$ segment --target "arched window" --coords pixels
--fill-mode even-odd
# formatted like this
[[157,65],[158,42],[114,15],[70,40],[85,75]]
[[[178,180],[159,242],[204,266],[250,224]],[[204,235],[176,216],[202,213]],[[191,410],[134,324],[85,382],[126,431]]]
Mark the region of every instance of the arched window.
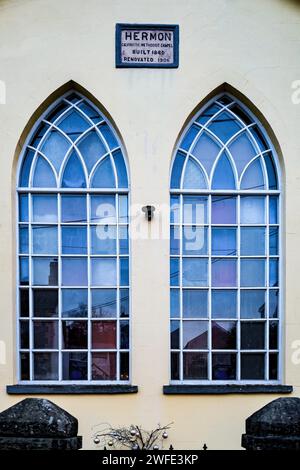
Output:
[[175,382],[189,381],[208,382],[261,382],[280,381],[280,314],[279,255],[280,189],[275,151],[265,131],[252,113],[230,95],[222,94],[209,103],[193,118],[180,139],[174,157],[171,176],[171,231],[170,235],[171,319],[171,380]]
[[69,92],[55,103],[35,125],[22,152],[18,180],[18,220],[19,224],[18,267],[19,381],[95,382],[129,381],[129,254],[128,231],[128,180],[126,166],[120,141],[111,124],[90,101],[76,92]]

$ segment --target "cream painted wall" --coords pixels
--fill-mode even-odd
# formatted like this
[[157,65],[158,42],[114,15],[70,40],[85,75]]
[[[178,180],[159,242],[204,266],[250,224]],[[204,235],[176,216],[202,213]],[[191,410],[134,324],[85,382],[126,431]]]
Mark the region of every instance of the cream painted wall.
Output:
[[[300,366],[292,363],[292,342],[300,338],[299,286],[300,190],[300,106],[292,103],[292,82],[300,79],[300,2],[289,0],[184,0],[0,0],[0,80],[6,81],[7,104],[0,104],[0,255],[1,262],[0,283],[1,298],[0,339],[6,343],[7,364],[0,366],[0,410],[4,409],[24,397],[6,395],[5,385],[15,383],[15,260],[14,177],[19,139],[32,114],[49,95],[62,85],[72,79],[94,95],[113,117],[125,142],[130,164],[132,203],[142,205],[149,203],[156,205],[168,202],[168,183],[170,163],[174,144],[185,121],[194,108],[215,88],[226,82],[244,94],[260,111],[275,133],[284,157],[286,202],[285,215],[286,264],[285,383],[294,385],[294,396],[300,396]],[[132,243],[132,317],[133,367],[132,382],[140,387],[138,395],[100,396],[48,396],[78,418],[85,448],[93,448],[91,426],[107,421],[114,425],[136,423],[148,428],[174,421],[170,439],[175,448],[199,448],[205,441],[210,449],[238,449],[247,416],[277,396],[270,395],[192,396],[163,396],[162,385],[168,383],[168,240],[142,240]],[[180,66],[178,70],[118,69],[114,68],[114,30],[116,22],[174,23],[180,25]],[[156,228],[160,220],[156,216],[151,227]],[[146,224],[141,213],[141,224]]]

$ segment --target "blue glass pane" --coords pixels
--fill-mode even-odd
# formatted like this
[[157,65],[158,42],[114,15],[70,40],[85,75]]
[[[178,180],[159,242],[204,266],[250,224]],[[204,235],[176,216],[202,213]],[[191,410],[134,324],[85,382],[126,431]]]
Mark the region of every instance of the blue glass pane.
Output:
[[197,141],[192,150],[192,155],[196,157],[201,163],[205,169],[208,175],[210,173],[211,169],[221,149],[220,145],[216,143],[216,141],[210,136],[205,132],[203,132]]
[[180,339],[179,341],[180,335],[180,322],[178,321],[171,321],[170,324],[170,343],[171,349],[179,349],[180,347]]
[[129,284],[129,260],[127,257],[124,257],[120,258],[120,285],[123,286],[128,286]]
[[180,144],[180,148],[184,150],[188,151],[196,136],[200,131],[200,128],[194,125],[192,125],[185,134]]
[[125,195],[119,195],[119,212],[118,216],[119,220],[119,223],[128,223],[128,197]]
[[171,226],[170,229],[170,251],[171,255],[178,255],[180,252],[180,228]]
[[57,227],[53,226],[41,226],[33,225],[32,228],[32,245],[34,254],[57,254],[58,250],[58,244]]
[[119,150],[115,152],[114,151],[113,156],[115,163],[117,173],[118,181],[118,187],[121,188],[127,188],[128,186],[127,170],[126,169],[124,158],[121,151]]
[[212,196],[212,224],[236,224],[236,197],[228,196]]
[[62,222],[70,222],[77,223],[86,222],[87,218],[86,201],[86,196],[78,195],[61,195],[61,216]]
[[269,199],[269,223],[272,224],[277,224],[278,222],[278,198],[275,196],[270,196]]
[[69,352],[62,352],[62,376],[63,380],[87,380],[88,357],[87,353]]
[[180,188],[180,186],[182,171],[186,156],[182,153],[181,152],[177,152],[172,168],[171,181],[171,188],[173,189],[177,188],[176,189]]
[[29,250],[29,245],[28,230],[28,226],[20,226],[19,231],[19,252],[23,254],[28,254]]
[[31,146],[35,148],[36,148],[39,146],[42,139],[45,134],[50,127],[50,125],[43,122],[39,125],[39,126],[30,143]]
[[19,197],[19,221],[22,222],[28,222],[29,218],[28,205],[28,195],[26,194],[20,194]]
[[84,160],[87,167],[89,173],[98,160],[104,155],[107,151],[97,132],[94,130],[88,132],[78,144],[78,148]]
[[33,260],[33,285],[43,285],[48,286],[46,285],[56,286],[58,283],[58,258],[45,258],[47,257],[39,258],[35,257]]
[[179,223],[180,219],[180,201],[179,196],[171,196],[170,203],[170,223]]
[[183,289],[183,318],[208,318],[208,290],[187,289]]
[[272,255],[278,255],[279,253],[279,243],[278,232],[278,228],[270,227],[269,230],[269,254]]
[[53,165],[57,172],[58,173],[64,158],[67,152],[70,147],[70,143],[60,132],[56,130],[52,130],[47,136],[45,140],[40,149],[42,153],[46,156]]
[[265,224],[265,198],[258,196],[246,196],[241,198],[240,202],[241,206],[241,211],[240,220],[241,224]]
[[183,258],[182,263],[182,270],[183,268],[182,277],[182,282],[183,286],[190,287],[195,286],[207,286],[208,278],[207,279],[208,273],[208,264],[207,259],[203,258]]
[[235,180],[232,168],[230,163],[225,153],[223,153],[218,162],[215,168],[213,177],[212,182],[212,189],[235,189]]
[[62,285],[67,286],[87,286],[87,258],[62,258]]
[[258,319],[265,318],[265,290],[241,290],[241,307],[240,312],[241,318],[247,318]]
[[56,187],[56,182],[55,177],[52,170],[50,166],[47,162],[43,157],[39,156],[35,167],[33,181],[33,187],[49,188]]
[[86,102],[84,101],[77,106],[88,116],[89,120],[90,118],[93,122],[94,123],[99,123],[103,118],[96,109]]
[[112,188],[116,187],[116,185],[114,173],[110,158],[109,156],[103,159],[97,167],[93,176],[92,181],[92,187],[103,188]]
[[99,129],[110,149],[114,149],[118,147],[120,147],[119,146],[118,142],[109,126],[105,123],[106,124],[103,124],[98,127]]
[[117,315],[117,289],[92,289],[92,317],[108,317],[115,318]]
[[274,189],[278,189],[276,171],[272,155],[271,153],[269,154],[264,155],[264,158],[267,170],[268,177],[269,183],[269,189],[276,190]]
[[261,227],[241,227],[241,255],[250,255],[248,256],[257,255],[265,255],[265,228]]
[[72,152],[68,160],[63,173],[62,183],[62,187],[71,188],[86,188],[86,182],[83,168],[81,163],[75,151]]
[[129,317],[129,289],[120,289],[120,317]]
[[235,287],[237,284],[237,268],[235,259],[231,259],[214,258],[212,261],[212,287]]
[[119,226],[119,253],[122,254],[128,254],[129,252],[129,244],[128,227],[126,226]]
[[259,157],[251,163],[245,172],[242,179],[241,184],[241,189],[248,190],[248,189],[261,190],[265,189],[264,179],[263,174],[262,168]]
[[212,380],[222,380],[227,381],[232,380],[236,380],[236,353],[212,353]]
[[20,257],[19,264],[19,271],[20,285],[29,285],[29,261],[28,257]]
[[86,130],[91,126],[82,116],[78,111],[73,110],[65,116],[57,125],[65,134],[67,134],[70,139],[74,141]]
[[19,185],[22,187],[28,187],[29,185],[29,178],[32,161],[34,156],[35,152],[31,150],[27,150],[25,154],[20,175]]
[[57,195],[42,194],[44,195],[32,195],[32,210],[33,214],[32,216],[33,222],[46,222],[48,223],[57,222]]
[[116,241],[117,235],[116,226],[103,225],[91,226],[91,250],[92,254],[116,254]]
[[214,255],[231,256],[236,255],[236,228],[212,228],[212,254]]
[[62,254],[87,254],[87,231],[86,227],[70,226],[63,226],[62,229]]
[[183,183],[183,189],[206,189],[207,187],[205,179],[203,172],[198,164],[191,158],[189,158],[187,164],[185,168],[185,173]]
[[177,258],[171,258],[170,261],[170,285],[173,286],[178,286],[179,284],[179,259]]
[[99,286],[116,286],[117,281],[116,264],[116,258],[92,258],[91,263],[92,285]]
[[221,109],[219,105],[215,104],[213,104],[204,110],[197,119],[196,122],[198,122],[203,125],[205,125],[209,119],[213,116]]
[[207,255],[207,227],[203,227],[183,226],[182,238],[183,240],[182,244],[182,248],[183,254],[188,255]]
[[88,313],[88,293],[87,289],[62,289],[62,317],[71,318],[83,317],[87,317]]
[[265,287],[265,259],[241,259],[241,286],[246,287]]
[[251,161],[253,157],[257,154],[246,132],[244,132],[238,137],[229,145],[229,149],[235,162],[239,177],[246,165]]
[[271,289],[273,290],[269,290],[269,317],[272,318],[278,318],[279,297],[279,291],[276,289]]
[[61,101],[47,116],[47,121],[49,121],[53,123],[61,114],[69,108],[69,104],[68,104],[63,101]]
[[183,222],[186,224],[207,224],[207,197],[203,196],[183,196]]
[[173,318],[178,318],[180,315],[180,293],[179,289],[171,289],[170,294],[170,316]]
[[234,135],[241,130],[241,126],[238,122],[236,118],[230,113],[226,111],[221,112],[212,122],[208,127],[224,144]]
[[266,141],[264,137],[259,129],[257,125],[251,127],[250,131],[254,138],[257,144],[260,151],[265,151],[270,148]]
[[276,259],[270,259],[269,266],[269,286],[272,287],[277,287],[279,284],[278,265],[278,260]]
[[100,222],[104,224],[112,224],[116,223],[116,217],[115,196],[113,195],[101,195],[97,196],[91,196],[91,222]]
[[237,314],[237,290],[212,290],[212,318],[236,318]]

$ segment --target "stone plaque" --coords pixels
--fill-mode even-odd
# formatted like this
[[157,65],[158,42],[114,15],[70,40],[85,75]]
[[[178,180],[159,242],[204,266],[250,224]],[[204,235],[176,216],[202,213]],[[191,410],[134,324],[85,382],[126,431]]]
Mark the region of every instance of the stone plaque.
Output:
[[116,67],[132,67],[137,68],[141,67],[162,68],[177,68],[179,60],[179,25],[160,25],[116,24]]

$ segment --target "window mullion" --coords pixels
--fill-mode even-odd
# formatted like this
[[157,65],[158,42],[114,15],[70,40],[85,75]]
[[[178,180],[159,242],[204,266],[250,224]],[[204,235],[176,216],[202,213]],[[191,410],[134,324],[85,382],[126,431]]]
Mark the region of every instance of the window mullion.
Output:
[[58,345],[59,367],[58,371],[59,381],[63,380],[63,368],[62,361],[63,359],[62,354],[63,338],[62,333],[63,335],[62,322],[62,288],[61,290],[62,282],[62,257],[61,259],[62,251],[61,228],[61,196],[58,192],[57,196],[58,212],[58,318],[59,316],[58,325]]
[[208,221],[208,242],[207,240],[208,246],[208,318],[208,374],[208,378],[211,382],[212,378],[212,198],[211,193],[208,197],[208,209],[207,213]]
[[33,366],[34,368],[33,356],[33,352],[32,352],[34,344],[33,343],[33,332],[34,334],[33,327],[33,291],[32,286],[33,282],[32,259],[32,201],[32,197],[31,193],[28,193],[28,211],[29,233],[29,261],[28,259],[29,267],[29,350],[30,348],[29,359],[30,381],[32,381],[34,377],[34,373]]

